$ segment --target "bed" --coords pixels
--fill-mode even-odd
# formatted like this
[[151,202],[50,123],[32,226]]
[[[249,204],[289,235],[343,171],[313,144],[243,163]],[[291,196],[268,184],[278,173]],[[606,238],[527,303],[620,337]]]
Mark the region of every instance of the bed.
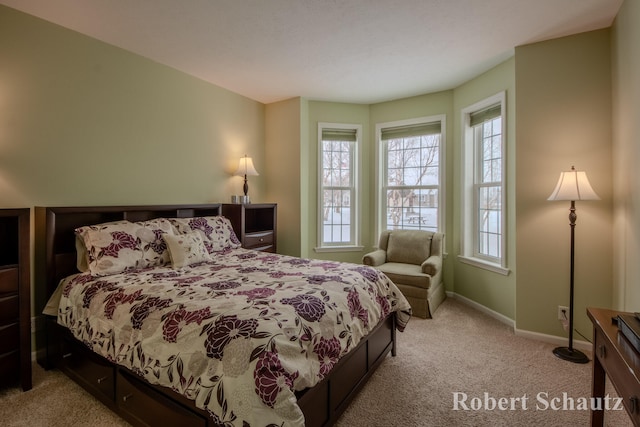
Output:
[[[45,325],[46,338],[40,363],[47,368],[57,367],[133,425],[228,426],[326,426],[333,425],[355,394],[389,353],[395,355],[395,334],[405,326],[411,315],[410,306],[393,283],[375,270],[359,265],[298,258],[241,249],[229,222],[220,216],[220,204],[198,205],[105,207],[36,207],[36,263],[37,291],[49,301]],[[125,237],[137,236],[137,242],[128,241]],[[103,236],[113,236],[106,245]]]

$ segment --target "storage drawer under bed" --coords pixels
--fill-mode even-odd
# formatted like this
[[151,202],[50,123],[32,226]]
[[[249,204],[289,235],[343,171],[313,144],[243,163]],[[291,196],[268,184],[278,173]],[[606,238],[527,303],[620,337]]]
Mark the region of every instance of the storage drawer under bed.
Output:
[[161,426],[169,427],[174,426],[178,427],[185,426],[194,427],[198,426],[207,427],[206,419],[162,395],[151,387],[123,370],[118,370],[116,397],[117,405],[123,417],[134,425]]
[[62,342],[61,361],[61,369],[76,380],[79,384],[90,391],[98,397],[104,402],[113,404],[115,396],[115,369],[110,363],[91,351],[82,344],[69,338],[65,338]]

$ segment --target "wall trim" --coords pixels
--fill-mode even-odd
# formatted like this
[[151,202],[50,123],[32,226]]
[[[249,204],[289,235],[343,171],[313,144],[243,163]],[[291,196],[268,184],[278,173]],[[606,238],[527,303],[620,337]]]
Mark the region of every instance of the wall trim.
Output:
[[502,314],[490,309],[483,305],[478,303],[475,301],[454,292],[446,291],[447,296],[457,300],[505,324],[515,330],[515,324],[514,320],[507,317]]
[[[515,325],[515,321],[502,314],[488,308],[487,307],[459,294],[447,291],[446,293],[448,297],[455,299],[505,324],[513,329],[515,335],[526,338],[549,343],[560,346],[568,346],[568,338],[545,334],[526,330],[518,329]],[[592,343],[587,341],[577,340],[574,339],[573,346],[577,349],[590,352],[592,351]]]

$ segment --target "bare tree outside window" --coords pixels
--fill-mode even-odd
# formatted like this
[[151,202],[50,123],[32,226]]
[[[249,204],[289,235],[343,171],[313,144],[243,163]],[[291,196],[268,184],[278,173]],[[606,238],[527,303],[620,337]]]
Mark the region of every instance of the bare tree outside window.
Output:
[[508,231],[506,213],[506,173],[507,163],[505,146],[506,130],[506,92],[503,91],[461,109],[461,121],[464,125],[461,142],[463,167],[461,175],[461,218],[462,222],[459,259],[463,262],[504,275],[509,274],[507,255]]
[[386,199],[385,213],[387,229],[411,229],[437,231],[439,222],[440,153],[441,137],[438,122],[438,127],[421,125],[398,131],[382,132],[386,165],[385,176],[385,187],[384,191]]
[[502,139],[502,117],[497,117],[486,121],[476,126],[476,134],[477,152],[480,153],[476,189],[476,193],[478,209],[478,235],[477,250],[479,254],[499,259],[502,255]]
[[319,220],[321,224],[319,228],[319,238],[322,246],[355,246],[357,242],[356,231],[356,193],[355,162],[357,138],[357,128],[348,126],[332,128],[328,126],[341,126],[333,124],[321,124],[320,129],[320,138],[319,205]]
[[350,209],[351,205],[351,167],[352,163],[350,141],[336,141],[324,140],[323,145],[323,163],[322,180],[323,192],[322,199],[324,228],[325,232],[324,242],[347,242],[351,241],[350,225],[351,221]]

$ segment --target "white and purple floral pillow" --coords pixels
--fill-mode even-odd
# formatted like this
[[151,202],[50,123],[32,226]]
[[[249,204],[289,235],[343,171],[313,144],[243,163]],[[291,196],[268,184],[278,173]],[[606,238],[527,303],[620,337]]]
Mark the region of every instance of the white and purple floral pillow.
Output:
[[171,264],[173,268],[179,268],[207,261],[211,261],[211,257],[200,235],[201,234],[193,233],[175,235],[165,234],[163,237],[168,249],[170,256]]
[[140,238],[143,254],[143,267],[160,266],[169,264],[171,260],[166,243],[163,236],[168,235],[174,235],[174,230],[172,224],[166,218],[159,218],[141,222],[134,223],[142,227],[136,234]]
[[89,271],[94,275],[103,275],[114,274],[129,270],[168,264],[170,259],[166,244],[163,238],[163,234],[173,234],[173,228],[168,220],[161,218],[141,222],[118,221],[114,222],[81,227],[75,230],[76,234],[76,246],[78,253],[77,265],[80,271]]
[[178,218],[170,218],[169,220],[173,225],[175,229],[175,234],[186,234],[196,232],[200,235],[209,253],[219,252],[229,248],[240,248],[241,244],[233,230],[231,223],[226,217],[220,216],[212,216],[210,217]]

